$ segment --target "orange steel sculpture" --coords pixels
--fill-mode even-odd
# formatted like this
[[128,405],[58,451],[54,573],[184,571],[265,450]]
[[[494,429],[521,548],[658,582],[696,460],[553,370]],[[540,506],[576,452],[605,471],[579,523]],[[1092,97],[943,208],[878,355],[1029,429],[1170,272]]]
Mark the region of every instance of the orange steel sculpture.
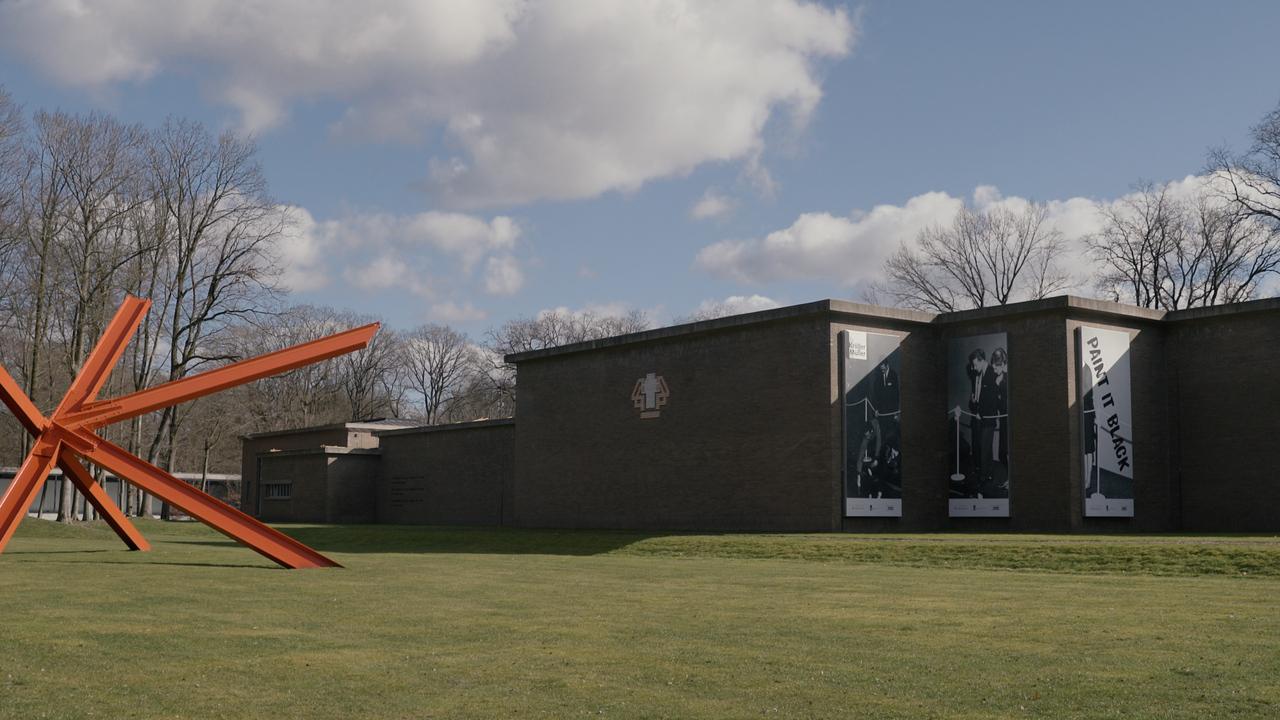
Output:
[[46,419],[4,368],[0,366],[0,399],[35,438],[34,445],[0,501],[0,553],[4,550],[55,463],[131,550],[149,551],[150,546],[81,463],[81,457],[105,469],[287,568],[338,567],[337,563],[305,545],[176,478],[94,434],[98,428],[219,391],[364,348],[378,330],[377,322],[177,380],[111,400],[95,399],[150,306],[150,301],[127,296],[53,414]]

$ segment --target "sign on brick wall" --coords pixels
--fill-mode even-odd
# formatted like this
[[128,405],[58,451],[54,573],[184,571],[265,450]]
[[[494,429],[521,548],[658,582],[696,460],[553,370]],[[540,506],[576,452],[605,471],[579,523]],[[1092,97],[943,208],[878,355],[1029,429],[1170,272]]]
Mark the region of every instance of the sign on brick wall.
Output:
[[630,397],[635,408],[640,410],[640,419],[652,419],[660,417],[661,410],[667,403],[670,397],[670,391],[664,378],[652,372],[636,380]]
[[950,484],[949,515],[953,517],[981,516],[1008,517],[1010,513],[1010,423],[1009,402],[1010,392],[1008,343],[1006,332],[956,338],[950,341],[948,357],[948,443],[950,447]]
[[1083,502],[1085,516],[1133,517],[1134,513],[1133,470],[1134,455],[1133,440],[1134,436],[1130,384],[1130,338],[1127,332],[1083,326],[1077,329],[1079,368],[1079,400],[1083,461]]
[[900,402],[901,388],[899,336],[858,331],[842,331],[839,336],[840,374],[843,407],[845,516],[885,516],[900,517],[902,513],[902,490],[901,467],[902,462]]

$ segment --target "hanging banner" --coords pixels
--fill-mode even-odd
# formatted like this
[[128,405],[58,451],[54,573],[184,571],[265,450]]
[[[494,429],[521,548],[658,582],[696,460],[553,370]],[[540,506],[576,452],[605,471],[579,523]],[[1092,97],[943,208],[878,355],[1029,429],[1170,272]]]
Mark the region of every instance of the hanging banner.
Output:
[[1079,368],[1080,413],[1083,458],[1084,516],[1134,517],[1133,479],[1133,434],[1130,386],[1130,338],[1127,332],[1082,326],[1077,329]]
[[900,517],[902,513],[900,385],[900,336],[854,331],[842,331],[839,335],[841,393],[843,406],[845,517]]
[[948,444],[950,448],[949,516],[954,517],[1008,517],[1010,513],[1009,428],[1009,358],[1006,332],[957,338],[950,340],[948,358]]

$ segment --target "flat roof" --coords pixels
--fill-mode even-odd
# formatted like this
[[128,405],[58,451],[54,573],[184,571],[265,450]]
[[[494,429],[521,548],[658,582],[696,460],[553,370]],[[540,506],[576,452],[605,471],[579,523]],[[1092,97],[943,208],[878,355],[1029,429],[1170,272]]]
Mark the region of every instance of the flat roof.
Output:
[[939,325],[1064,310],[1129,321],[1170,322],[1255,312],[1280,310],[1280,298],[1270,298],[1231,304],[1172,311],[1140,307],[1116,302],[1070,295],[1062,295],[1041,299],[939,314],[830,299],[654,329],[506,355],[505,361],[513,364],[556,356],[713,332],[733,328],[829,314],[833,319],[904,325]]
[[418,421],[403,419],[380,419],[378,420],[344,422],[290,429],[258,432],[242,435],[241,439],[253,439],[283,435],[291,435],[310,432],[316,432],[334,430],[366,430],[373,431],[416,426]]
[[378,438],[382,437],[450,431],[455,431],[484,428],[514,424],[514,418],[497,418],[480,420],[432,425],[423,425],[412,427],[379,431],[374,433]]

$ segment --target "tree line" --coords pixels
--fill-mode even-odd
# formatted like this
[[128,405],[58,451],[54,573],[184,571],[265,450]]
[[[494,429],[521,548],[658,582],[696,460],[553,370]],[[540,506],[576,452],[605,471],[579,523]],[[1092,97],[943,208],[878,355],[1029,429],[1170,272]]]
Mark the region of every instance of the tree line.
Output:
[[[55,405],[126,293],[152,300],[151,308],[102,392],[104,397],[132,392],[239,359],[271,351],[377,319],[330,308],[289,305],[280,278],[279,244],[290,220],[288,209],[272,199],[253,140],[232,132],[214,133],[199,122],[174,117],[153,128],[125,123],[105,113],[25,112],[0,86],[0,361],[38,407]],[[504,354],[595,338],[648,327],[648,319],[638,312],[619,319],[584,313],[553,312],[507,322],[476,341],[444,325],[426,325],[403,332],[385,327],[367,349],[100,430],[107,439],[170,471],[239,472],[239,435],[252,432],[380,417],[409,418],[429,424],[510,415],[514,403],[515,372],[501,360]],[[30,437],[5,413],[0,420],[0,464],[16,465],[30,448]],[[123,503],[132,515],[152,511],[150,497],[131,490]],[[77,506],[69,482],[58,502],[60,519],[69,520]]]

